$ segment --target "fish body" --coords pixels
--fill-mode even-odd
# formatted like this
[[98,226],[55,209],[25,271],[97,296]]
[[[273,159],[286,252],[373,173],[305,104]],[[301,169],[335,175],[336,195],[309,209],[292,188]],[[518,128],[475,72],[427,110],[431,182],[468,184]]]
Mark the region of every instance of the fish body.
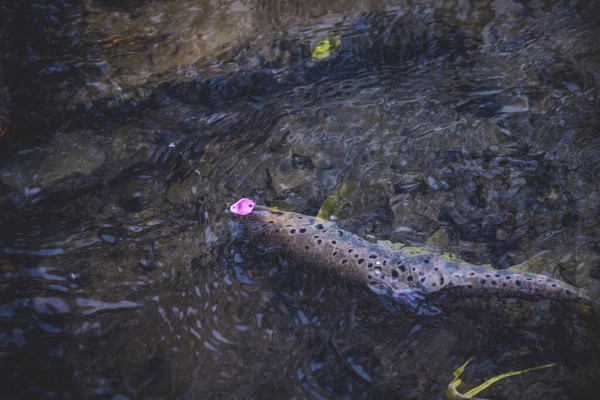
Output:
[[586,303],[592,302],[583,291],[573,286],[545,275],[529,273],[510,269],[498,270],[490,267],[473,265],[434,249],[420,248],[404,248],[394,251],[384,246],[366,241],[357,235],[339,228],[335,223],[296,213],[279,211],[257,206],[253,212],[240,218],[247,227],[249,235],[272,244],[295,255],[298,259],[325,270],[335,272],[340,277],[365,283],[375,292],[389,295],[408,304],[414,304],[432,293],[444,290],[461,290],[474,294],[491,294],[505,297],[560,298],[580,301]]

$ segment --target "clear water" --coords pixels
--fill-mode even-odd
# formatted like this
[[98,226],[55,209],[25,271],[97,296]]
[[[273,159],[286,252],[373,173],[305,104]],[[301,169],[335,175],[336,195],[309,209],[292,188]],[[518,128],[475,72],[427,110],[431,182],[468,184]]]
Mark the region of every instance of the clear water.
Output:
[[[553,362],[556,367],[506,379],[481,394],[494,399],[595,399],[600,388],[600,324],[597,314],[582,313],[565,303],[470,299],[445,307],[443,314],[428,318],[394,308],[360,285],[317,274],[309,267],[239,237],[234,240],[226,205],[242,196],[314,216],[323,200],[347,180],[358,184],[348,224],[353,232],[395,242],[421,244],[441,226],[451,233],[450,249],[465,260],[505,268],[549,249],[548,270],[597,296],[600,290],[600,213],[599,12],[594,1],[184,1],[47,1],[0,4],[0,272],[0,369],[2,398],[183,398],[283,398],[287,399],[372,398],[443,399],[454,370],[471,356],[478,356],[465,372],[463,391],[498,373]],[[323,61],[310,60],[313,45],[330,35],[342,38],[339,51]]]

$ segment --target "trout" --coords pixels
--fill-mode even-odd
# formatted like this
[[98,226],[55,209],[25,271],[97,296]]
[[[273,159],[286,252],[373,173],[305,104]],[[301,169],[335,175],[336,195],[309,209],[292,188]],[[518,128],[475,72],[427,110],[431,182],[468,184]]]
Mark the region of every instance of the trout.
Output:
[[252,203],[239,217],[251,237],[267,242],[293,254],[300,260],[320,268],[335,272],[339,277],[366,283],[370,289],[380,294],[388,295],[413,308],[433,293],[446,290],[461,290],[471,294],[490,294],[496,296],[536,299],[549,298],[567,299],[586,304],[595,304],[584,291],[552,277],[513,269],[498,270],[491,267],[473,265],[435,249],[408,247],[395,251],[389,247],[367,241],[357,235],[339,228],[336,223],[292,212],[287,212],[256,206]]

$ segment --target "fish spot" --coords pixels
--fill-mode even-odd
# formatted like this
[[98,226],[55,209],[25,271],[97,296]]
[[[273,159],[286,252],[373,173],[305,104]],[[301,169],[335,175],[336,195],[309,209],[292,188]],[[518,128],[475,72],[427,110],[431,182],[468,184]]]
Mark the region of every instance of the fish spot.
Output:
[[440,277],[440,283],[439,281],[440,285],[441,286],[444,284],[445,280],[443,277]]
[[476,274],[474,272],[470,272],[469,274],[470,276],[474,276]]
[[430,261],[429,257],[428,259],[427,257],[424,261],[424,263],[428,264]]
[[274,221],[268,221],[269,224],[273,224],[276,222]]
[[350,249],[349,248],[347,252],[349,253],[352,253],[353,251],[353,249],[351,248]]
[[435,282],[431,284],[432,287],[436,287],[437,285]]
[[292,234],[296,233],[296,230],[295,229],[291,229],[290,232]]
[[341,263],[344,264],[349,262],[347,261],[349,260],[345,259],[344,260],[343,259]]
[[386,266],[387,262],[387,260],[384,260],[383,262],[383,266]]
[[492,276],[488,274],[485,275],[486,278],[490,278]]
[[335,245],[336,243],[337,245],[337,241],[336,240],[332,240],[331,243]]
[[298,216],[295,218],[300,219],[305,219],[301,216]]
[[496,278],[500,278],[502,276],[500,274],[496,274],[495,276]]
[[511,276],[505,276],[507,277],[504,279],[509,280],[511,279]]
[[377,257],[377,255],[373,254],[372,254],[368,257],[372,259],[378,258]]
[[503,283],[502,285],[503,287],[507,287],[507,283]]
[[323,233],[326,233],[327,231],[328,230],[323,230],[322,234]]
[[288,227],[292,227],[295,225],[290,224],[288,224],[284,226]]
[[318,235],[315,235],[314,238],[317,239],[321,236]]
[[338,235],[341,237],[343,237],[343,233],[344,235],[343,231],[339,230],[338,231]]
[[370,274],[368,274],[367,277],[370,281],[371,280],[373,279],[373,276]]
[[398,265],[396,266],[400,266],[399,267],[402,272],[406,272],[406,266],[401,262],[400,262],[396,264]]
[[414,266],[412,270],[415,271],[418,269],[415,267]]
[[439,271],[439,269],[440,268],[436,267],[435,266],[434,271]]
[[280,232],[280,229],[277,229],[273,232],[278,233]]
[[486,282],[486,280],[485,279],[481,279],[480,282],[481,284],[485,284]]
[[491,283],[494,287],[495,286],[497,285],[496,281],[492,280]]
[[359,254],[355,254],[354,257],[357,258],[359,257]]
[[426,277],[424,277],[420,279],[420,282],[423,283],[426,281]]
[[303,228],[299,230],[300,233],[304,233],[307,231],[305,230],[307,229]]
[[324,228],[322,224],[318,224],[314,227],[318,230],[322,230]]
[[515,283],[518,287],[519,286],[521,285],[521,281],[517,280],[516,279]]
[[367,267],[369,268],[369,269],[373,267],[373,263],[368,263]]
[[414,277],[410,275],[407,277],[407,281],[412,282],[414,278],[412,278]]
[[365,259],[364,258],[360,258],[358,261],[358,264],[360,264],[364,263]]
[[552,284],[552,287],[556,287],[557,285],[556,284]]
[[322,240],[320,239],[318,239],[317,242],[318,245],[321,245],[322,244]]
[[533,279],[531,278],[526,278],[527,281],[531,281]]
[[331,255],[336,256],[338,253],[338,251],[336,251]]
[[304,247],[307,251],[309,248],[308,244],[307,246]]
[[391,275],[394,280],[399,278],[399,272],[395,269],[391,271]]

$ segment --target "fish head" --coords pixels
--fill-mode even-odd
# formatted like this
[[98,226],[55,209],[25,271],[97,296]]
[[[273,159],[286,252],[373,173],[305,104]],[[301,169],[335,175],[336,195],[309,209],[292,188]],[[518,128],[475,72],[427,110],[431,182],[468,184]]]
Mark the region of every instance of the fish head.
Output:
[[318,223],[317,222],[317,218],[306,216],[291,212],[282,211],[275,209],[256,205],[251,212],[245,215],[240,215],[240,220],[247,225],[258,226],[271,229],[278,228],[300,227]]
[[244,215],[236,214],[235,221],[246,227],[247,233],[251,236],[269,238],[269,241],[273,243],[285,242],[290,240],[297,241],[295,232],[302,232],[304,228],[308,229],[312,227],[328,227],[334,223],[323,221],[317,218],[292,212],[288,212],[257,205],[250,213]]

